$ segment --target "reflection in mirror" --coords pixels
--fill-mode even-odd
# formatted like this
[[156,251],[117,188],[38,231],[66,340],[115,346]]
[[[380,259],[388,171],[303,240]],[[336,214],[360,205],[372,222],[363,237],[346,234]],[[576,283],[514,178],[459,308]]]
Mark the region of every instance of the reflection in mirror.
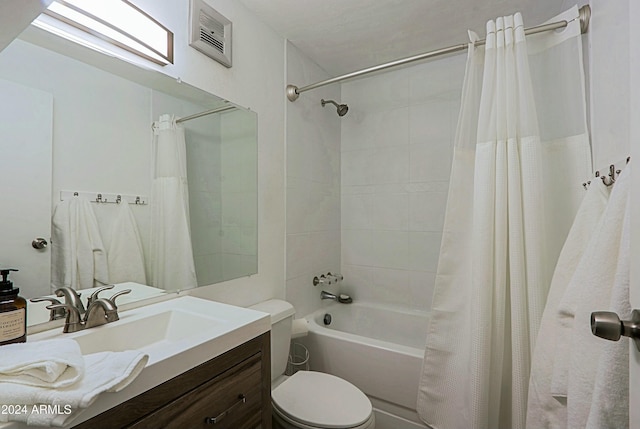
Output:
[[[50,266],[62,255],[54,255],[61,241],[36,250],[31,244],[36,237],[51,238],[52,211],[61,204],[61,195],[92,196],[90,202],[102,243],[101,252],[117,254],[118,244],[135,242],[135,237],[126,236],[118,226],[119,205],[112,197],[118,195],[127,201],[140,237],[146,282],[114,275],[117,281],[129,287],[140,282],[138,297],[144,298],[154,294],[186,289],[180,281],[155,290],[151,273],[152,212],[157,202],[152,199],[154,140],[152,125],[165,113],[180,119],[224,106],[233,108],[178,123],[184,129],[188,188],[188,219],[197,285],[206,285],[257,273],[257,119],[254,113],[157,72],[149,71],[115,59],[103,59],[79,49],[81,61],[56,52],[75,53],[73,49],[31,29],[25,40],[16,40],[0,53],[1,126],[3,157],[0,163],[4,208],[0,213],[0,232],[3,238],[0,265],[18,268],[13,280],[25,298],[52,294],[60,266]],[[170,261],[177,250],[168,245],[164,248]],[[96,287],[103,283],[94,276],[92,284],[81,287]],[[135,197],[141,197],[146,204],[135,204]],[[29,43],[47,37],[46,43]],[[99,192],[104,196],[102,202],[97,202]]]

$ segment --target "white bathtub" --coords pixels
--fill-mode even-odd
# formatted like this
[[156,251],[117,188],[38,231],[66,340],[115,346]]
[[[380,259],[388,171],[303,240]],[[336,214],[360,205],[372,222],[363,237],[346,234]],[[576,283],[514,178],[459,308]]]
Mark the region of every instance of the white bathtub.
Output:
[[[300,340],[309,349],[311,369],[336,375],[351,382],[368,395],[376,408],[388,414],[417,422],[416,405],[418,386],[424,352],[428,313],[364,303],[355,302],[351,304],[333,303],[307,316],[310,335]],[[324,321],[325,314],[331,314],[331,324],[325,326]]]

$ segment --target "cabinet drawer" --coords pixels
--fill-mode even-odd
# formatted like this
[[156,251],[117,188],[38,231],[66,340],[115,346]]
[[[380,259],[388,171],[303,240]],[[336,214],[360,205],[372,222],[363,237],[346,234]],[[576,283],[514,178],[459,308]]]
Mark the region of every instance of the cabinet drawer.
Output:
[[257,354],[236,365],[223,373],[147,416],[129,427],[133,429],[162,428],[172,429],[199,428],[215,429],[220,428],[239,429],[254,428],[260,425],[262,418],[261,361],[261,354]]

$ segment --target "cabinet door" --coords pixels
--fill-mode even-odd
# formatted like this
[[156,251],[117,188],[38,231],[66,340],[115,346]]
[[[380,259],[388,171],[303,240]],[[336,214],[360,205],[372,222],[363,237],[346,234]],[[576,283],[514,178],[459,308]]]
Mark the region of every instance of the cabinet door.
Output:
[[261,355],[258,354],[242,362],[218,376],[132,425],[130,429],[161,428],[171,429],[196,428],[248,429],[258,427],[262,420],[261,361]]

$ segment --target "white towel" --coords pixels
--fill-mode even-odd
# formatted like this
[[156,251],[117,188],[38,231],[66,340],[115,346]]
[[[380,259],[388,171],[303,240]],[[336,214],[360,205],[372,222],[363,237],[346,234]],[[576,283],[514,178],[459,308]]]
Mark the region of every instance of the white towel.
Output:
[[112,229],[110,245],[107,253],[108,255],[109,278],[112,283],[133,282],[143,284],[147,284],[146,280],[144,256],[142,244],[136,220],[128,202],[124,201],[117,205],[119,205]]
[[71,287],[77,290],[101,286],[109,283],[106,251],[103,244],[96,218],[90,203],[86,198],[74,197],[68,200],[60,202],[54,210],[52,218],[52,290],[65,286]]
[[589,241],[604,212],[609,196],[610,188],[605,186],[601,181],[594,181],[587,191],[579,209],[558,260],[549,291],[536,342],[532,363],[529,388],[526,427],[538,429],[549,428],[566,428],[566,405],[553,397],[550,391],[551,378],[553,370],[553,359],[549,358],[555,355],[559,327],[557,321],[557,308],[586,248]]
[[4,382],[18,384],[51,388],[61,388],[74,384],[84,375],[85,363],[77,342],[70,339],[56,339],[6,345],[2,347],[0,363],[0,383]]
[[[629,379],[629,345],[627,339],[616,342],[600,340],[602,351],[598,365],[593,390],[591,405],[586,427],[588,429],[623,429],[629,427],[629,391],[627,387]],[[627,203],[622,232],[618,266],[611,296],[611,302],[608,308],[602,308],[598,309],[616,312],[622,320],[630,320],[632,311],[629,299],[630,269],[630,204]]]
[[599,310],[610,301],[618,264],[623,222],[628,199],[629,181],[628,168],[621,173],[612,190],[607,206],[593,237],[590,241],[558,308],[559,322],[563,327],[554,358],[554,369],[552,381],[552,395],[567,399],[567,427],[583,428],[586,424],[590,408],[598,361],[602,351],[602,340],[592,335],[589,322],[591,312]]
[[[62,426],[69,425],[83,411],[93,403],[100,393],[107,392],[117,392],[121,390],[133,381],[145,367],[149,356],[138,351],[125,351],[123,352],[102,352],[84,356],[87,372],[83,378],[73,385],[58,389],[52,389],[8,383],[0,383],[0,404],[25,404],[27,413],[7,414],[0,414],[0,422],[17,421],[36,426]],[[50,414],[38,412],[40,405],[60,406],[60,414]]]

